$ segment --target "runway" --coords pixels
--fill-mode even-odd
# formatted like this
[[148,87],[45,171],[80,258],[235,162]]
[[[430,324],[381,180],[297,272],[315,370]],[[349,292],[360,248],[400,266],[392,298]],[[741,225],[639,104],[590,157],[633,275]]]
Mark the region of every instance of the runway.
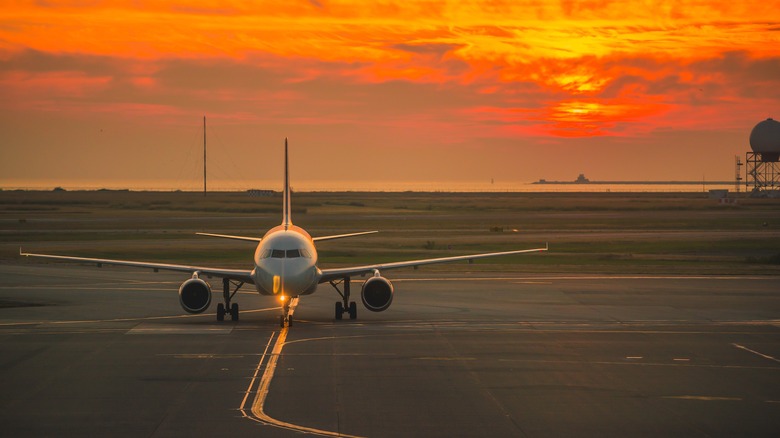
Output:
[[294,437],[303,435],[385,437],[412,436],[777,436],[780,420],[780,277],[687,277],[482,274],[462,271],[453,277],[419,271],[388,272],[397,292],[387,312],[371,313],[360,306],[357,320],[334,321],[332,308],[337,296],[327,285],[297,303],[293,328],[279,329],[276,302],[252,293],[238,293],[242,321],[217,323],[213,313],[218,295],[205,315],[187,315],[180,309],[176,292],[186,275],[64,265],[1,265],[0,308],[0,418],[4,436],[206,436],[210,435]]

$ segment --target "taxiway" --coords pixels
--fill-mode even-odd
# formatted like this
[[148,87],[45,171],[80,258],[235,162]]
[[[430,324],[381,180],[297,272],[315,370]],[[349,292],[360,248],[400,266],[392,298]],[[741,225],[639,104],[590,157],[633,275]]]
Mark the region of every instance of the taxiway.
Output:
[[238,293],[242,321],[217,323],[212,313],[187,316],[179,307],[176,292],[182,275],[66,265],[4,264],[0,268],[0,423],[6,436],[218,436],[299,436],[303,433],[376,437],[415,436],[775,436],[780,428],[780,287],[779,277],[529,276],[461,272],[452,277],[418,271],[398,271],[388,276],[397,288],[393,305],[384,313],[371,313],[360,306],[358,320],[334,321],[332,308],[337,296],[325,285],[314,295],[302,298],[295,309],[293,328],[279,329],[276,302],[252,293]]

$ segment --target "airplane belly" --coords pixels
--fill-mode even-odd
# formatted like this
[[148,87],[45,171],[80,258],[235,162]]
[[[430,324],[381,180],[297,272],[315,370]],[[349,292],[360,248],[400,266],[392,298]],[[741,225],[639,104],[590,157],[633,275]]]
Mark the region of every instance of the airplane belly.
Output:
[[307,295],[314,292],[318,283],[318,271],[315,266],[305,265],[302,266],[291,263],[282,264],[275,260],[274,263],[262,264],[255,269],[254,274],[256,287],[259,293],[263,295],[278,295],[283,294],[289,296]]

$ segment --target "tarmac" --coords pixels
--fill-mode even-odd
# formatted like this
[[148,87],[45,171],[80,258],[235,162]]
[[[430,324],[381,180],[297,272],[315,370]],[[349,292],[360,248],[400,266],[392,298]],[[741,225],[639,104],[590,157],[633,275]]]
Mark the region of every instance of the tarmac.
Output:
[[293,327],[282,329],[278,326],[279,304],[248,289],[235,296],[242,309],[240,321],[217,322],[214,315],[219,292],[205,314],[188,316],[178,305],[177,289],[186,276],[122,268],[98,268],[75,265],[0,264],[0,425],[3,436],[280,436],[450,437],[455,436],[777,436],[780,431],[780,278],[773,276],[658,276],[528,275],[467,272],[468,265],[456,274],[397,271],[386,273],[396,288],[393,304],[387,311],[373,314],[358,304],[358,320],[335,321],[333,313],[338,295],[327,285],[296,303]]

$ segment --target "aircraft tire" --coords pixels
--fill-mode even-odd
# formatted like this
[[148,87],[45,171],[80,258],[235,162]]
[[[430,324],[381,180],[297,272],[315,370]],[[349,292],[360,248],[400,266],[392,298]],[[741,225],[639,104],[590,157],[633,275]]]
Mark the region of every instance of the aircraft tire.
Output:
[[225,312],[225,308],[223,303],[219,303],[217,307],[217,310],[216,315],[217,321],[224,321]]
[[239,307],[237,303],[233,303],[231,307],[231,317],[233,321],[238,321],[239,319]]
[[342,320],[344,311],[343,304],[340,302],[336,302],[335,307],[335,319],[338,320]]
[[351,301],[349,307],[349,315],[351,320],[355,320],[357,317],[357,306],[355,301]]

